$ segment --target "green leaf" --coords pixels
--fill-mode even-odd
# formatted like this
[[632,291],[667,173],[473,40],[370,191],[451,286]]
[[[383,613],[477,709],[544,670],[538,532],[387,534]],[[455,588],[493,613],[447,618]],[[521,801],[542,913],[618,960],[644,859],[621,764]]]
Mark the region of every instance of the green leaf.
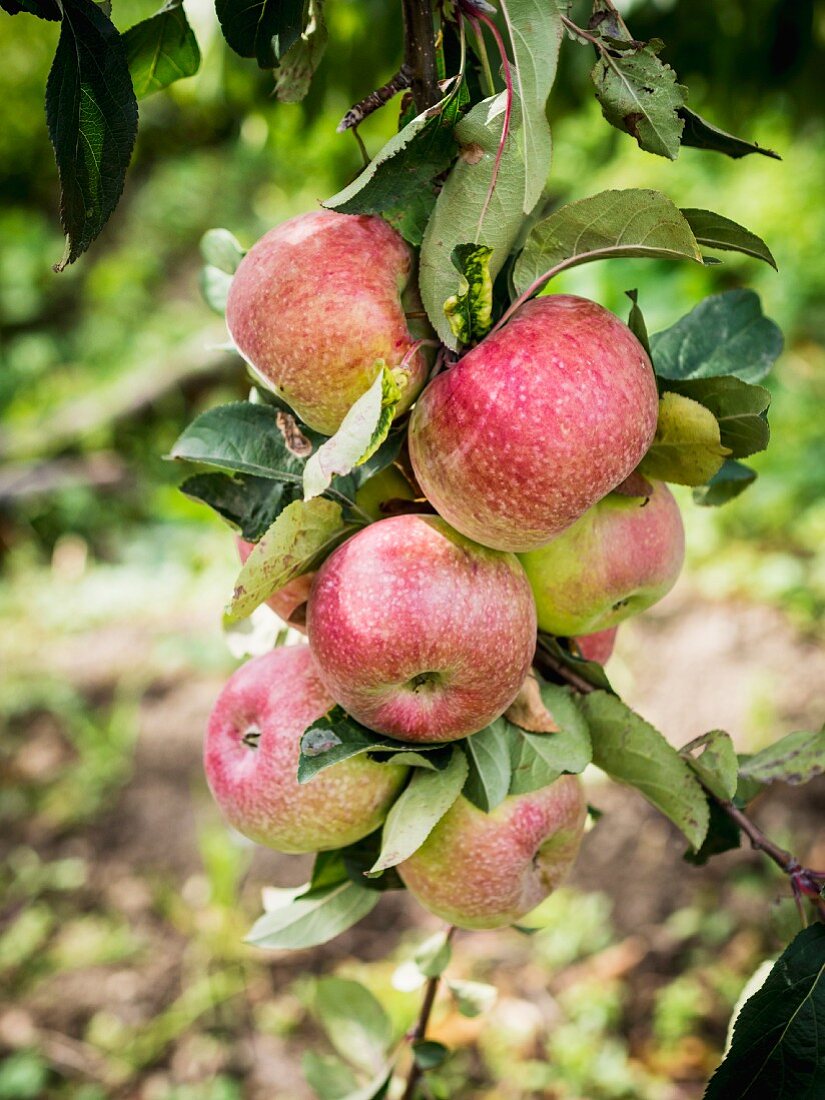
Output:
[[122,35],[135,94],[139,98],[163,89],[178,80],[194,75],[200,67],[200,51],[193,31],[187,20],[181,0],[167,0],[163,7],[152,16],[131,27]]
[[367,391],[359,397],[348,411],[335,434],[324,442],[307,460],[303,474],[304,500],[308,501],[327,491],[334,476],[348,474],[354,467],[367,461],[387,438],[403,391],[394,374],[382,361],[377,361],[378,372],[374,381]]
[[597,690],[581,698],[581,705],[589,725],[593,751],[593,762],[615,780],[633,786],[680,829],[694,848],[699,848],[707,832],[709,814],[706,796],[687,764],[659,732],[614,695]]
[[528,215],[540,200],[549,172],[552,153],[552,139],[546,115],[546,103],[556,76],[558,58],[563,32],[560,4],[555,0],[498,0],[506,24],[513,52],[513,85],[522,114],[517,136],[525,169],[522,199],[522,213]]
[[275,91],[276,97],[283,102],[297,103],[304,99],[308,92],[311,82],[326,49],[328,38],[328,32],[323,12],[324,0],[308,0],[308,20],[305,30],[282,57],[277,73]]
[[216,11],[223,35],[230,47],[242,57],[256,59],[260,68],[265,69],[273,68],[298,39],[305,29],[307,0],[245,0],[216,0]]
[[772,150],[761,147],[756,142],[750,142],[735,136],[713,125],[696,113],[684,106],[678,112],[685,125],[681,140],[682,145],[720,152],[734,159],[757,153],[781,161],[780,156]]
[[453,747],[437,743],[406,743],[375,733],[363,726],[337,706],[313,723],[302,735],[298,772],[298,783],[308,782],[322,770],[350,757],[366,752],[385,754],[390,754],[385,762],[395,763],[395,757],[401,755],[405,758],[424,753],[437,757],[444,751],[449,755]]
[[468,773],[467,756],[455,746],[448,766],[440,771],[415,770],[409,784],[393,805],[384,823],[381,854],[369,873],[377,874],[404,861],[416,851],[459,796]]
[[469,768],[468,775],[462,792],[467,799],[484,812],[490,812],[498,806],[508,794],[512,771],[507,721],[500,717],[487,727],[466,739],[463,743],[467,756]]
[[443,1063],[449,1054],[448,1048],[443,1044],[433,1040],[421,1039],[413,1042],[412,1047],[413,1056],[417,1065],[425,1071],[438,1067]]
[[770,438],[770,431],[766,414],[771,401],[771,392],[761,386],[746,383],[732,375],[709,378],[690,379],[685,381],[665,380],[661,383],[662,389],[679,394],[699,403],[711,411],[719,424],[721,443],[735,457],[744,457],[766,449]]
[[512,777],[509,794],[528,793],[546,786],[564,772],[578,774],[592,761],[592,750],[588,726],[569,689],[553,684],[541,684],[541,700],[560,729],[556,733],[532,733],[510,724]]
[[455,1001],[458,1011],[465,1017],[474,1018],[490,1010],[493,1006],[497,998],[497,990],[495,986],[479,982],[459,980],[449,980],[447,985]]
[[653,442],[637,470],[646,477],[687,485],[701,485],[713,477],[721,467],[726,455],[731,452],[721,444],[720,427],[713,414],[704,406],[695,401],[672,392],[665,392],[660,400],[658,422]]
[[61,17],[61,11],[59,5],[52,0],[7,0],[0,0],[0,9],[13,16],[22,12],[34,15],[39,18],[50,21],[59,21]]
[[704,1095],[704,1100],[814,1100],[822,1095],[823,1069],[825,1060],[825,924],[815,923],[798,934],[776,963],[762,986],[743,1006],[736,1020],[728,1053],[711,1080]]
[[314,1091],[320,1100],[343,1100],[358,1087],[356,1078],[349,1067],[338,1058],[331,1055],[320,1055],[308,1049],[301,1056],[302,1069],[307,1082]]
[[708,297],[670,328],[653,336],[651,342],[656,373],[661,378],[679,380],[732,375],[748,383],[758,383],[769,371],[782,349],[783,341],[781,332],[775,323],[763,315],[758,295],[750,290],[736,289]]
[[593,686],[609,692],[613,691],[603,666],[594,661],[589,661],[580,656],[577,650],[574,654],[571,648],[571,639],[565,639],[561,640],[551,635],[540,633],[539,638],[540,646],[564,666]]
[[200,243],[200,252],[206,264],[212,266],[229,275],[233,275],[237,269],[246,252],[231,232],[223,228],[214,228],[207,231],[202,237]]
[[451,329],[458,342],[465,345],[482,339],[489,331],[492,325],[493,287],[489,266],[492,248],[468,244],[456,246],[453,251],[452,260],[460,275],[459,291],[446,300],[443,308]]
[[[720,730],[714,730],[692,741],[681,749],[680,753],[705,787],[718,798],[724,801],[733,800],[737,789],[739,765],[735,748],[729,734]],[[699,757],[693,755],[697,749],[702,749]]]
[[763,260],[777,270],[777,266],[771,251],[762,239],[734,221],[711,211],[683,207],[681,211],[689,223],[698,243],[702,246],[723,250],[737,251],[755,258]]
[[257,920],[246,938],[246,942],[262,948],[279,949],[298,949],[318,946],[336,937],[367,915],[377,904],[379,893],[349,881],[304,894],[279,909],[266,913]]
[[378,1073],[385,1065],[392,1038],[392,1025],[383,1007],[372,993],[359,982],[335,977],[319,979],[315,985],[314,1011],[336,1051],[358,1069],[370,1074]]
[[819,732],[797,731],[789,734],[747,759],[741,766],[741,772],[745,777],[764,783],[779,781],[794,785],[802,784],[825,772],[825,726]]
[[757,472],[746,465],[731,459],[726,459],[719,471],[707,484],[693,489],[693,498],[695,503],[701,506],[720,506],[739,495],[756,480]]
[[323,203],[324,207],[348,214],[382,214],[414,245],[421,245],[425,227],[436,201],[436,191],[432,181],[448,168],[458,149],[453,132],[463,98],[454,90],[442,101],[413,119],[400,131],[392,137],[371,162],[351,184]]
[[180,491],[191,499],[205,503],[236,528],[245,541],[256,542],[264,534],[287,504],[300,497],[300,493],[292,487],[268,479],[245,475],[232,476],[219,472],[193,475],[181,484]]
[[650,348],[649,337],[643,314],[638,304],[638,293],[636,289],[624,292],[632,304],[627,324],[631,331],[643,347],[650,358],[651,353]]
[[224,621],[227,625],[243,619],[281,587],[298,576],[317,568],[323,560],[353,529],[344,522],[340,505],[323,498],[317,498],[307,502],[296,500],[287,506],[255,546],[239,573],[231,601],[224,614]]
[[687,260],[702,264],[701,252],[687,221],[668,197],[658,191],[641,189],[607,191],[563,206],[539,223],[532,231],[514,268],[514,284],[519,294],[539,289],[554,275],[563,270],[586,262],[614,257],[639,257]]
[[683,855],[684,861],[697,867],[705,865],[712,856],[736,849],[741,846],[741,833],[739,827],[715,801],[709,800],[709,823],[707,833],[701,845],[698,849],[689,848]]
[[137,104],[121,35],[94,0],[62,0],[63,16],[59,39],[46,87],[46,118],[60,179],[60,219],[66,238],[66,249],[55,270],[60,271],[86,251],[108,220],[121,195],[136,136],[138,119]]
[[613,126],[632,135],[643,150],[674,160],[679,154],[683,123],[677,112],[685,104],[686,88],[676,82],[676,74],[670,66],[662,62],[658,56],[664,44],[658,39],[646,43],[634,42],[629,36],[625,46],[614,38],[601,54],[590,74],[604,117]]
[[209,308],[219,315],[225,315],[227,300],[232,280],[232,276],[211,265],[207,264],[199,271],[199,288],[201,295]]
[[426,940],[417,950],[414,956],[415,965],[425,978],[434,978],[440,976],[450,963],[452,952],[450,943],[445,932],[439,932]]
[[523,216],[521,209],[526,177],[517,124],[513,119],[500,164],[495,189],[487,202],[503,127],[507,94],[501,93],[475,105],[454,129],[461,148],[459,157],[440,191],[422,241],[419,278],[422,300],[431,323],[444,343],[455,351],[458,343],[443,310],[443,304],[456,290],[456,276],[451,257],[456,246],[468,243],[485,245],[492,249],[489,268],[491,279],[496,278],[518,237]]

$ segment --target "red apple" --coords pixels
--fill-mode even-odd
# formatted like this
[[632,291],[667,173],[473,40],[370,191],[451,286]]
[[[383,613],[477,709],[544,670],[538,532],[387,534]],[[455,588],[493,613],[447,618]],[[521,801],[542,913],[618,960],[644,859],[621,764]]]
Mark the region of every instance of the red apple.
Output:
[[334,706],[321,681],[307,645],[280,647],[241,666],[225,685],[210,716],[204,749],[205,770],[209,786],[226,819],[237,830],[257,842],[285,853],[302,853],[336,848],[354,843],[380,826],[405,778],[407,768],[377,763],[361,755],[331,766],[303,786],[296,781],[301,736],[310,724]]
[[666,485],[660,482],[646,482],[649,498],[612,493],[588,510],[578,521],[542,548],[520,556],[536,599],[539,628],[554,634],[572,636],[604,631],[657,602],[672,588],[682,568],[684,557],[684,532],[679,507]]
[[[293,218],[268,232],[243,258],[233,278],[227,301],[226,322],[234,344],[264,385],[283,398],[308,426],[329,435],[335,432],[349,408],[369,388],[379,371],[379,359],[392,369],[399,366],[418,335],[426,335],[417,324],[411,332],[404,309],[421,312],[414,280],[412,253],[399,234],[380,217],[345,215],[330,211],[316,211]],[[406,382],[399,412],[409,407],[423,384],[429,367],[420,349],[412,355],[405,368]]]
[[470,929],[496,928],[515,922],[539,905],[563,880],[578,853],[586,815],[586,802],[578,776],[564,775],[545,788],[526,794],[509,796],[490,813],[485,813],[461,796],[431,832],[422,846],[397,869],[408,889],[426,909],[458,927]]
[[515,556],[489,550],[454,532],[440,517],[404,514],[367,526],[337,549],[319,570],[310,595],[307,617],[309,642],[330,695],[358,720],[375,731],[412,741],[450,741],[476,732],[502,713],[514,699],[529,668],[535,650],[535,611],[529,585]]
[[610,628],[587,635],[579,636],[574,639],[578,646],[582,657],[586,660],[595,662],[604,665],[613,653],[618,626]]
[[523,305],[505,327],[484,340],[428,386],[416,404],[410,425],[410,455],[417,480],[434,507],[455,529],[485,545],[504,550],[527,551],[547,543],[629,475],[645,454],[654,436],[659,406],[652,365],[640,343],[619,319],[594,302],[567,294],[536,299]]

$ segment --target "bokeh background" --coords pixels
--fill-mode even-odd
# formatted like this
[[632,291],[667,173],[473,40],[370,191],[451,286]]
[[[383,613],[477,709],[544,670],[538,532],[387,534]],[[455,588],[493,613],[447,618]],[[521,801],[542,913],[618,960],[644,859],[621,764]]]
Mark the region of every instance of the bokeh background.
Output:
[[[246,395],[240,361],[217,349],[225,335],[197,294],[198,239],[210,226],[227,225],[247,246],[266,229],[336,191],[359,169],[358,149],[334,127],[348,106],[396,70],[401,48],[398,6],[385,0],[329,0],[332,45],[308,99],[298,107],[275,103],[270,77],[223,48],[209,0],[185,0],[204,55],[199,75],[141,103],[141,134],[123,202],[91,253],[59,277],[50,268],[61,253],[55,174],[41,100],[58,28],[24,15],[0,17],[0,406],[4,423],[0,437],[0,719],[4,723],[0,770],[0,1100],[248,1100],[310,1097],[300,1069],[302,1051],[329,1049],[312,1015],[314,980],[323,973],[356,976],[387,1001],[400,1034],[417,1008],[403,961],[435,923],[398,895],[388,895],[369,919],[334,944],[294,956],[267,955],[241,945],[265,885],[303,882],[306,862],[253,849],[223,828],[200,770],[200,742],[209,705],[236,662],[222,640],[218,618],[237,569],[230,532],[175,490],[181,473],[163,458],[184,423],[204,407]],[[710,271],[636,261],[580,267],[558,287],[587,293],[625,316],[624,291],[636,286],[651,332],[667,326],[710,291],[748,282],[786,332],[786,350],[771,378],[773,445],[756,460],[758,483],[724,510],[698,509],[682,494],[690,548],[686,574],[666,602],[623,629],[610,673],[621,692],[677,744],[714,727],[726,727],[744,752],[821,719],[825,674],[821,615],[825,601],[825,119],[825,4],[819,0],[640,0],[622,5],[637,38],[661,37],[696,110],[723,126],[782,153],[782,162],[755,155],[738,161],[686,148],[675,165],[648,155],[602,121],[588,82],[589,52],[568,43],[552,106],[556,152],[550,188],[561,201],[611,187],[658,186],[683,206],[710,207],[747,225],[771,243],[781,274],[734,255]],[[490,1100],[542,1097],[564,1100],[687,1100],[699,1097],[723,1047],[729,1013],[750,973],[792,935],[797,922],[778,875],[750,851],[725,855],[705,869],[685,865],[677,833],[635,796],[592,777],[589,799],[603,810],[570,883],[549,904],[546,929],[529,939],[514,932],[460,936],[454,972],[500,985],[499,1003],[485,1017],[466,1020],[445,999],[436,1009],[435,1035],[458,1051],[433,1086],[435,1095]],[[821,785],[771,791],[755,809],[760,824],[814,865],[825,865]],[[114,19],[122,30],[153,11],[154,0],[115,0]],[[394,128],[392,107],[362,127],[372,154]]]

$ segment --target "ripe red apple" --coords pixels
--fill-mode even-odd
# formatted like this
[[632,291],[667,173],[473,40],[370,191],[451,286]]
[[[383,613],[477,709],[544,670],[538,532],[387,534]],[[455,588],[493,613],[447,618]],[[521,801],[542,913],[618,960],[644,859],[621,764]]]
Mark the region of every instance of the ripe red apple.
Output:
[[526,552],[547,543],[629,475],[647,451],[657,426],[658,398],[652,366],[641,344],[618,318],[594,302],[567,294],[529,300],[505,327],[488,337],[429,385],[416,403],[410,426],[410,455],[417,480],[438,512],[457,530],[489,547]]
[[450,741],[476,732],[502,713],[514,699],[529,668],[535,650],[535,611],[529,585],[515,556],[489,550],[454,532],[437,516],[404,514],[375,523],[350,538],[329,557],[317,574],[308,602],[308,637],[322,677],[332,697],[365,726],[397,738],[415,741]]
[[[390,500],[414,500],[414,490],[400,471],[393,466],[389,466],[366,481],[356,493],[355,501],[359,508],[375,520],[383,518],[383,506]],[[297,577],[272,594],[266,603],[283,621],[301,633],[305,633],[306,613],[306,603],[315,574],[311,572]],[[241,563],[245,563],[255,544],[238,537],[236,541]]]
[[610,628],[587,635],[579,636],[574,639],[578,646],[582,657],[586,660],[595,662],[604,665],[613,653],[618,626]]
[[213,794],[229,824],[251,839],[281,852],[300,853],[339,848],[361,839],[380,826],[405,778],[406,768],[375,763],[365,756],[357,756],[329,767],[304,786],[296,781],[301,736],[310,724],[334,706],[318,676],[308,645],[280,647],[241,666],[226,683],[209,718],[204,750],[205,772]]
[[[378,359],[390,368],[398,368],[416,338],[428,333],[418,324],[411,330],[404,312],[422,310],[413,278],[413,255],[399,234],[380,217],[345,215],[330,211],[316,211],[295,217],[266,233],[243,258],[232,280],[226,311],[227,327],[238,350],[264,385],[282,397],[308,426],[331,436],[353,403],[369,388],[379,371]],[[409,407],[422,385],[429,367],[420,350],[413,354],[405,368],[406,383],[399,411]]]
[[590,634],[608,629],[657,602],[674,586],[684,560],[684,532],[678,504],[664,482],[649,482],[650,497],[633,497],[613,492],[587,511],[578,521],[542,548],[520,556],[535,596],[540,629],[563,636]]
[[513,923],[538,906],[563,880],[578,853],[586,815],[586,804],[581,784],[577,776],[564,775],[545,788],[526,794],[509,796],[488,815],[461,796],[439,822],[419,849],[396,868],[408,889],[426,909],[447,921],[465,929],[491,929]]

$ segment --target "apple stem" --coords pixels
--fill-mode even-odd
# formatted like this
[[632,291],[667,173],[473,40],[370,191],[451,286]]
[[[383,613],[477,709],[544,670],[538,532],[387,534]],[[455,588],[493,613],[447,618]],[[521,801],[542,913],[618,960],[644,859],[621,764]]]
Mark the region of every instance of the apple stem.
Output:
[[[441,977],[440,973],[428,979],[424,989],[424,994],[418,1017],[415,1024],[407,1036],[411,1045],[425,1038]],[[423,1072],[414,1056],[401,1100],[413,1100],[418,1085],[421,1079]],[[445,943],[449,944],[457,931],[456,927],[451,925],[447,929],[445,937]]]
[[[820,895],[825,879],[825,872],[818,872],[803,866],[792,854],[775,843],[732,801],[718,798],[697,775],[696,777],[709,799],[721,809],[748,838],[753,849],[762,852],[787,875],[804,923],[804,912],[801,908],[802,894],[810,899],[821,920],[825,921],[825,903]],[[540,672],[548,671],[567,683],[582,695],[599,690],[538,643],[535,665]]]

